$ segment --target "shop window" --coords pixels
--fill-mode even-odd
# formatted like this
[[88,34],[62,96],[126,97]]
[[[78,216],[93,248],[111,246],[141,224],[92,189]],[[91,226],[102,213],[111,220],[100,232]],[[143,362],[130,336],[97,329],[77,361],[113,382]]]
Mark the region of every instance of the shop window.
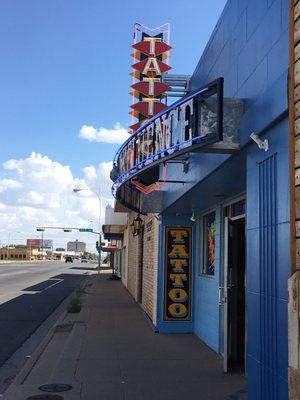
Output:
[[26,257],[25,253],[24,255],[23,253],[23,259],[27,258]]
[[208,275],[213,277],[215,273],[215,266],[216,250],[215,246],[216,236],[216,215],[215,211],[210,213],[203,216],[203,222],[202,220],[203,225],[202,227],[203,231],[202,256],[202,274]]

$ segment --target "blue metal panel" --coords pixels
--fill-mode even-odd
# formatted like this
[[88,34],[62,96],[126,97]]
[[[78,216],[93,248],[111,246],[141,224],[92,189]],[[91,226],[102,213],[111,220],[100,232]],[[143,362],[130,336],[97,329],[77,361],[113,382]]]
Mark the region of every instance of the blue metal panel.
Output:
[[283,32],[287,31],[289,27],[289,2],[286,0],[282,0],[282,26],[281,24],[282,30]]
[[259,266],[260,274],[260,289],[261,293],[260,306],[261,341],[260,356],[262,365],[261,374],[262,389],[261,398],[265,400],[277,400],[276,379],[276,368],[278,360],[277,337],[277,329],[278,317],[276,300],[277,284],[276,278],[277,272],[277,259],[275,250],[277,247],[277,201],[276,193],[277,179],[277,155],[275,154],[265,160],[259,163],[259,177],[260,197],[259,201],[260,219],[260,262]]
[[[244,115],[241,122],[240,135],[240,142],[243,147],[249,140],[249,135],[253,132],[259,132],[275,121],[282,114],[287,111],[287,70],[270,86],[268,86],[267,90],[263,93],[257,99]],[[246,95],[247,93],[247,87],[246,89]]]
[[[247,360],[248,378],[248,399],[251,400],[264,400],[266,399],[262,399],[260,395],[261,391],[260,368],[260,363],[250,355],[248,354]],[[251,375],[249,377],[249,373],[250,371]]]
[[[220,211],[219,207],[216,211],[217,230],[216,233],[216,264],[215,275],[211,277],[200,275],[200,239],[201,235],[200,226],[200,214],[196,213],[197,222],[192,224],[190,220],[191,214],[181,215],[172,214],[174,215],[163,214],[160,229],[160,249],[159,264],[160,266],[158,274],[158,303],[157,326],[160,332],[167,333],[174,333],[195,332],[199,337],[202,340],[215,351],[219,353],[219,315],[218,292],[220,273]],[[192,322],[171,322],[163,321],[163,301],[164,279],[164,230],[165,226],[190,226],[193,225],[193,284],[192,297],[193,301],[192,312]]]
[[[258,254],[260,234],[259,228],[252,228],[252,229],[248,227],[247,234],[247,240],[248,244],[247,249],[247,259],[251,258],[251,262],[254,266],[259,264],[259,252]],[[256,268],[248,268],[247,279],[247,287],[250,293],[258,294],[260,290],[260,282],[259,275]],[[249,197],[247,201],[249,204]]]
[[[275,44],[280,38],[282,33],[281,28],[281,0],[275,0],[269,8],[253,34],[253,36],[256,41],[256,56],[259,64],[263,60],[270,51]],[[249,3],[255,7],[257,6],[257,1]],[[266,0],[258,0],[259,4],[260,3]],[[249,17],[249,10],[250,6],[248,9],[247,16]],[[248,18],[247,24],[247,28],[248,26],[249,19]],[[277,71],[278,69],[277,65],[276,67]]]
[[[264,129],[287,110],[287,90],[288,46],[287,17],[288,0],[275,0],[271,2],[264,0],[229,0],[217,25],[206,47],[191,79],[191,91],[222,75],[224,79],[224,97],[231,97],[244,98],[246,107],[242,121],[240,138],[242,147],[249,142],[249,135],[254,131],[258,132]],[[183,175],[181,166],[176,166],[169,171],[169,179],[187,179],[188,183],[184,185],[166,185],[164,195],[164,209],[170,205],[228,158],[226,155],[197,154],[190,156],[190,171],[188,176]],[[247,36],[247,23],[251,27]]]
[[243,12],[240,16],[237,24],[232,33],[232,55],[234,58],[236,61],[239,54],[244,47],[246,43],[247,39],[247,32],[246,15],[246,11],[243,11]]
[[287,29],[281,36],[279,40],[274,45],[271,49],[267,56],[268,64],[268,86],[270,85],[278,79],[278,71],[285,71],[287,64],[289,47],[288,44],[288,35],[289,33]]
[[[195,209],[201,212],[206,209],[215,206],[226,198],[230,198],[236,195],[246,191],[246,183],[245,179],[246,173],[246,151],[240,152],[234,156],[228,158],[226,162],[222,164],[222,168],[217,168],[206,177],[193,187],[190,191],[186,191],[186,193],[168,208],[165,212],[170,213],[174,213],[178,212],[185,213],[189,210]],[[203,170],[207,171],[207,168],[211,167],[210,163],[201,168],[201,165],[194,164],[192,167],[194,171],[195,175],[189,175],[189,178],[196,180],[197,174],[197,170],[199,178],[202,177]],[[168,193],[168,199],[176,199],[177,190],[173,189],[172,196]],[[181,190],[183,191],[187,184]]]
[[190,155],[189,160],[189,170],[188,175],[184,174],[183,170],[182,165],[176,166],[178,165],[168,166],[168,179],[173,180],[187,180],[186,184],[166,184],[164,187],[164,193],[163,204],[165,210],[180,197],[190,189],[197,183],[203,179],[216,169],[216,167],[222,164],[225,160],[230,157],[226,154],[203,154],[195,153]]
[[[287,376],[287,281],[290,272],[289,243],[289,176],[286,167],[289,155],[287,146],[288,130],[288,121],[284,121],[269,132],[270,148],[268,153],[260,152],[254,144],[248,151],[247,180],[247,223],[248,227],[247,242],[248,340],[248,368],[249,398],[254,400],[284,400],[288,399]],[[259,381],[259,392],[256,390]]]
[[[247,311],[247,342],[248,360],[250,356],[252,359],[252,364],[255,360],[260,366],[260,362],[261,344],[261,337],[258,332],[261,332],[260,307],[261,298],[259,293],[248,291],[247,302],[248,306]],[[248,371],[249,381],[252,382],[254,378],[255,380],[259,379],[260,373],[256,377],[252,369],[248,366]],[[248,269],[252,268],[251,264]],[[258,400],[258,397],[253,399]]]
[[[246,147],[241,154],[247,153],[247,264],[248,346],[247,350],[248,400],[284,400],[288,399],[287,376],[287,281],[290,271],[289,246],[289,183],[288,160],[288,119],[278,122],[278,117],[283,116],[287,109],[288,25],[288,0],[229,0],[200,60],[191,79],[191,91],[222,75],[224,79],[224,97],[246,98],[246,107],[241,126],[241,144]],[[226,195],[236,193],[235,180],[227,177],[226,164],[230,162],[227,155],[193,154],[190,158],[190,171],[186,177],[189,184],[166,186],[164,196],[165,214],[174,213],[172,220],[176,225],[175,209],[186,212],[196,205],[197,212],[216,203],[216,187],[218,183],[223,189],[219,176],[230,186]],[[212,329],[218,330],[220,324],[215,318],[215,309],[218,279],[208,279],[197,275],[198,262],[194,257],[194,326],[190,327],[213,348],[217,351],[217,341]],[[270,140],[270,150],[266,154],[249,141],[250,132],[264,130],[269,125],[273,126],[263,135]],[[169,171],[169,179],[176,178],[181,180],[183,174],[181,166],[174,166]],[[206,316],[204,312],[206,298],[211,316]],[[195,241],[199,240],[200,233],[199,226],[193,236]],[[196,258],[199,253],[199,241],[193,251]],[[241,189],[246,183],[242,177],[238,182]],[[189,222],[190,214],[185,216],[185,223]]]
[[268,8],[268,1],[266,0],[253,0],[248,2],[247,7],[247,35],[248,39],[253,33],[260,23],[263,17],[266,13]]
[[268,78],[268,68],[267,57],[265,57],[252,74],[248,79],[246,83],[246,88],[247,93],[246,102],[246,107],[248,107],[255,103],[255,102],[260,95],[265,92],[267,88]]
[[194,265],[194,331],[198,337],[206,343],[210,347],[217,352],[219,352],[220,327],[218,291],[220,283],[220,233],[221,229],[220,224],[220,210],[219,206],[216,210],[216,251],[215,276],[206,276],[200,274],[201,264],[201,228],[202,228],[200,216],[199,216],[197,224],[197,234],[196,238],[197,243],[195,252]]

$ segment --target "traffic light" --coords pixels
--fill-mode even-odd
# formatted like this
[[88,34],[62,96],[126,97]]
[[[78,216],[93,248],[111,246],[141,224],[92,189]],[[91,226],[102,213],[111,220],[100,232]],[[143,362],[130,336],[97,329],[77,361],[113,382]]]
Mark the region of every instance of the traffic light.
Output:
[[96,249],[100,248],[99,247],[99,241],[96,241]]
[[62,230],[65,232],[72,232],[72,230],[70,229],[66,229],[68,228]]
[[42,231],[42,232],[46,230],[43,228],[36,228],[36,231]]

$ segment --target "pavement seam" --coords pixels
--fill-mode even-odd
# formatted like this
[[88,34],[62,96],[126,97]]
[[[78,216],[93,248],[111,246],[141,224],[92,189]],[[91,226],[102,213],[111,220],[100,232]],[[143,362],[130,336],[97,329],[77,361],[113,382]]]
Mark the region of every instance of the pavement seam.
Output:
[[[79,362],[82,351],[83,345],[84,347],[84,342],[86,341],[82,340],[79,352],[78,359],[77,357],[76,364],[74,370],[74,380],[76,380],[76,377],[78,369],[78,362]],[[87,330],[87,326],[85,326],[85,331]]]
[[82,400],[83,386],[83,382],[80,382],[80,391],[79,392],[80,400]]

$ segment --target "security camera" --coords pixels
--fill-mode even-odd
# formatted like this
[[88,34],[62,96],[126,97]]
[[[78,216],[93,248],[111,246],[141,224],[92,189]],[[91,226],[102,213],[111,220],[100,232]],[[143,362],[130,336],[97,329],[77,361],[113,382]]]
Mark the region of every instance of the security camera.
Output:
[[269,139],[261,140],[258,135],[253,132],[252,134],[251,132],[250,138],[258,145],[259,149],[261,149],[265,151],[266,153],[269,149],[269,145],[268,140]]

